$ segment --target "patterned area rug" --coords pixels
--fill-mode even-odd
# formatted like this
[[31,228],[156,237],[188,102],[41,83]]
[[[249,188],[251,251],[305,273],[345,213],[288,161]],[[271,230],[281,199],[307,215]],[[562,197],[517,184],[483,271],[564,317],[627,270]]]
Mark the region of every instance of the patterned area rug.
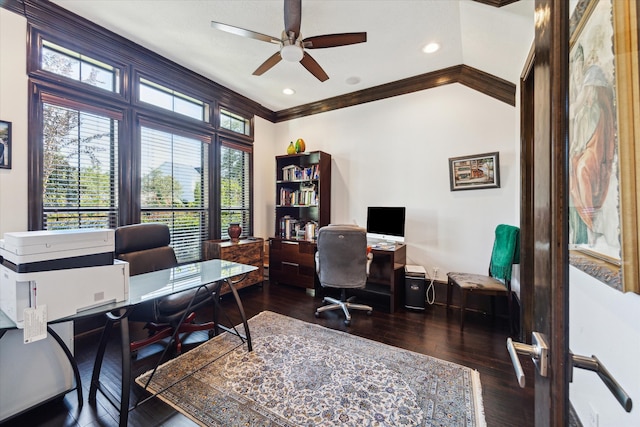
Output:
[[[158,397],[201,425],[206,426],[485,426],[480,383],[478,372],[463,366],[308,323],[271,312],[265,311],[249,320],[254,351],[249,354],[245,345],[240,346],[238,337],[228,333],[220,335],[158,368],[149,386],[151,392],[163,391]],[[142,386],[146,383],[149,373],[145,373],[135,380]]]

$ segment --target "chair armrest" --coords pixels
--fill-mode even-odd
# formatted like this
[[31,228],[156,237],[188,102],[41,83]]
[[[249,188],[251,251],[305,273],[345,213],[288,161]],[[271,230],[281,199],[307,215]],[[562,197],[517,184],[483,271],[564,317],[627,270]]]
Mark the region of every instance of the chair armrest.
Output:
[[320,274],[319,258],[319,254],[316,250],[315,255],[315,261],[316,273]]
[[368,278],[370,271],[370,267],[372,263],[373,258],[373,254],[374,253],[371,252],[367,253],[367,257],[366,272]]

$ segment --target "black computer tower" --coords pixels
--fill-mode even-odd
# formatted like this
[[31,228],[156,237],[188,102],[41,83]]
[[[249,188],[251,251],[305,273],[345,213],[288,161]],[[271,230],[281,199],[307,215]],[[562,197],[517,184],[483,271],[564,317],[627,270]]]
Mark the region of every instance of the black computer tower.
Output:
[[423,268],[415,268],[418,266],[408,266],[405,269],[405,308],[421,310],[425,310],[426,306],[426,273]]

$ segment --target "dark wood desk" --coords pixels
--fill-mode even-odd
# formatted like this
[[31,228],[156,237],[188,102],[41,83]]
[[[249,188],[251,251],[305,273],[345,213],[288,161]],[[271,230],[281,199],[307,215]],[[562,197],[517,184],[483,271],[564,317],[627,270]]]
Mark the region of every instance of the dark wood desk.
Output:
[[315,265],[316,242],[299,239],[287,239],[274,237],[269,239],[269,280],[277,283],[281,282],[290,285],[311,289],[315,289],[317,283]]
[[397,244],[391,249],[382,249],[372,248],[373,258],[366,287],[358,292],[369,293],[386,297],[389,299],[389,309],[390,313],[394,313],[395,309],[399,308],[404,298],[404,269],[406,262],[406,244]]
[[[319,287],[317,279],[314,256],[317,249],[316,242],[295,239],[270,238],[269,271],[270,280],[296,286],[312,289]],[[389,310],[391,314],[401,305],[404,298],[404,269],[406,262],[406,244],[397,244],[387,249],[379,248],[372,248],[373,258],[367,283],[365,289],[351,290],[366,298],[367,294],[381,296],[389,299]]]

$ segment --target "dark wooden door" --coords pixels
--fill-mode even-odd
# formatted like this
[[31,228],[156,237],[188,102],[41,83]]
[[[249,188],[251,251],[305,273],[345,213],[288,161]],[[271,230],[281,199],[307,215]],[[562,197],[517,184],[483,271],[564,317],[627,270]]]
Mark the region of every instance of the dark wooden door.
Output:
[[521,287],[523,329],[521,340],[531,343],[531,332],[542,333],[549,347],[547,372],[545,377],[538,373],[528,381],[535,381],[535,426],[564,426],[568,417],[569,364],[568,329],[568,276],[567,163],[568,142],[567,125],[568,74],[568,1],[536,0],[535,31],[534,49],[523,75],[521,88],[522,148],[522,178],[521,219],[523,255],[521,271]]

